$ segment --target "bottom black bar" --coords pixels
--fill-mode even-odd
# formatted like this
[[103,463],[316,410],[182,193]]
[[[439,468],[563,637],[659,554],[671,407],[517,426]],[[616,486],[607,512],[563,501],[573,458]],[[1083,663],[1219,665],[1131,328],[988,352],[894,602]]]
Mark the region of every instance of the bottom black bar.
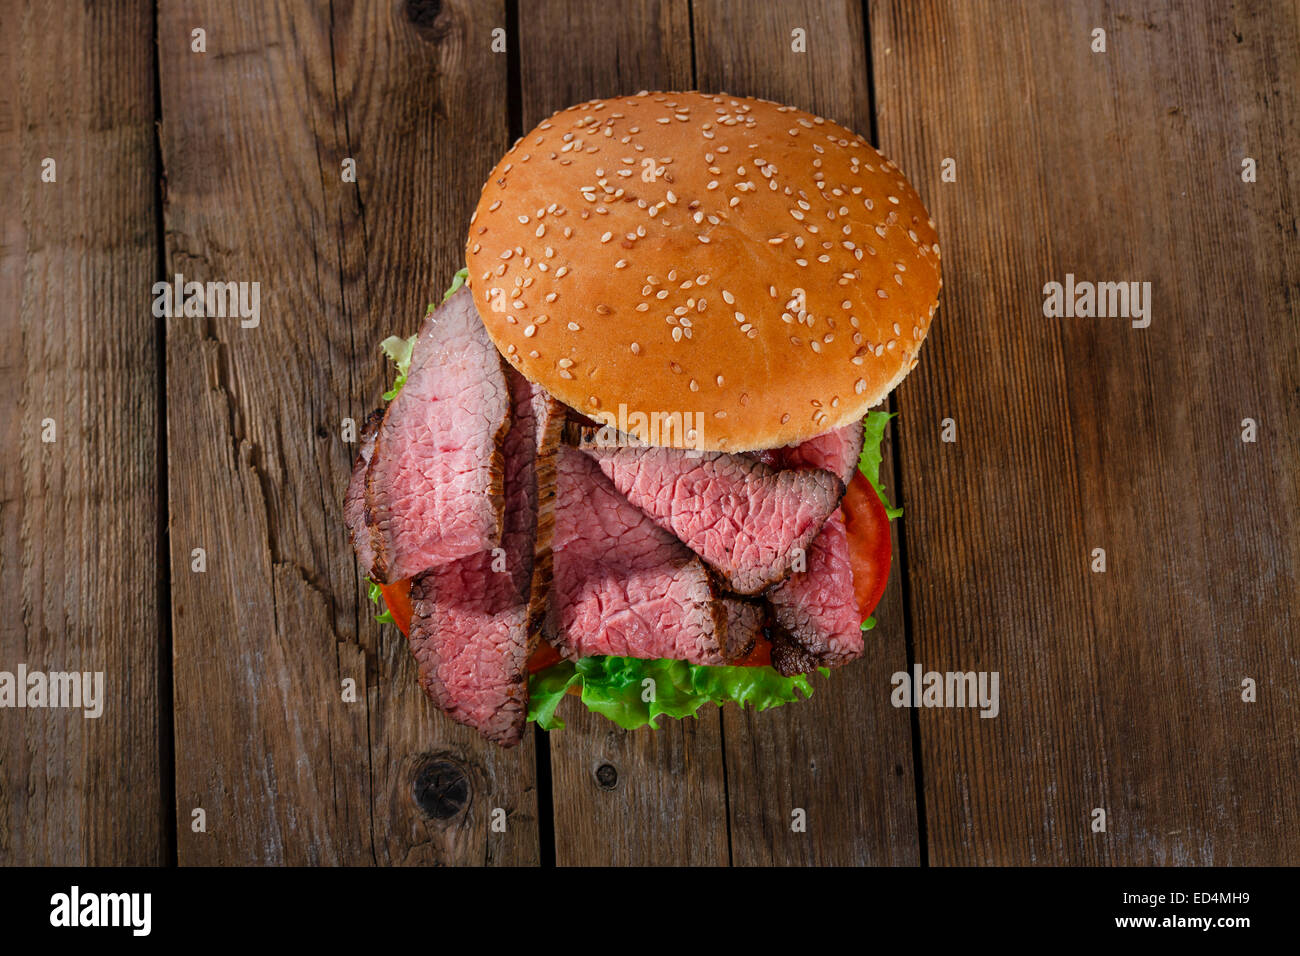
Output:
[[818,946],[832,926],[857,931],[864,946],[891,937],[925,946],[949,940],[970,943],[1005,941],[1033,931],[1058,940],[1184,940],[1193,935],[1230,945],[1257,929],[1285,930],[1295,871],[1279,869],[873,869],[455,870],[279,869],[263,868],[130,870],[50,868],[0,870],[0,912],[6,943],[43,936],[77,944],[198,941],[206,945],[247,942],[374,944],[392,934],[428,931],[427,944],[455,941],[450,930],[490,929],[489,940],[545,935],[558,945],[640,946],[659,941],[675,947],[714,938],[735,943],[760,930],[766,949],[778,944],[787,933],[796,946]]

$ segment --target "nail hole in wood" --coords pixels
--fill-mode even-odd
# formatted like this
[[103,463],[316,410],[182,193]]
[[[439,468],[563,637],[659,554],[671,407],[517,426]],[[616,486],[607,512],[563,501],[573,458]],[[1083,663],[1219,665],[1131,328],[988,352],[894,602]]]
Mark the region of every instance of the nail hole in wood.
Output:
[[595,772],[595,776],[598,786],[605,790],[612,790],[616,787],[618,779],[618,774],[616,768],[610,764],[606,763],[599,766]]

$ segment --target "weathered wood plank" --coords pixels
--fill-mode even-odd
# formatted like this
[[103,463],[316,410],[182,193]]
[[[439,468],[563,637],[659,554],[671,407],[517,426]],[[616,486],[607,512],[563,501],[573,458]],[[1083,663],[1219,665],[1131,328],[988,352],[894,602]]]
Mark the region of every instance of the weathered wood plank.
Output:
[[[660,720],[661,730],[623,731],[604,718],[585,711],[575,700],[561,707],[566,729],[549,734],[557,864],[599,865],[725,864],[728,860],[724,771],[718,713],[706,713],[697,721]],[[552,112],[587,99],[633,93],[646,89],[678,89],[691,87],[689,18],[685,0],[612,4],[591,0],[521,4],[519,30],[524,130],[530,129]]]
[[[881,141],[931,199],[942,239],[947,288],[921,367],[901,393],[914,631],[919,661],[928,669],[1001,671],[1001,715],[985,721],[969,710],[924,710],[920,715],[930,856],[935,863],[1286,864],[1299,858],[1295,595],[1300,574],[1299,448],[1296,202],[1300,47],[1294,4],[1170,4],[1136,10],[1110,4],[882,3],[870,5]],[[1151,282],[1150,327],[1136,329],[1124,318],[1045,318],[1043,289],[1068,273],[1083,280]],[[944,417],[958,424],[955,445],[938,440]],[[1243,157],[1258,161],[1258,182],[1241,181]],[[1260,423],[1257,443],[1240,440],[1246,417]],[[1093,548],[1106,549],[1107,572],[1090,572]],[[1258,703],[1241,701],[1245,678],[1258,681]],[[1094,807],[1108,812],[1106,833],[1090,830]],[[956,182],[939,182],[943,158],[955,159]],[[1092,30],[1107,30],[1107,52],[1091,52]]]
[[[143,2],[107,5],[55,2],[4,5],[0,10],[0,299],[0,424],[8,451],[0,475],[0,585],[10,604],[0,624],[0,670],[103,672],[102,716],[87,720],[82,709],[0,710],[0,864],[162,864],[171,841],[164,828],[160,733],[159,667],[163,637],[160,603],[166,584],[160,556],[158,429],[160,375],[150,289],[157,269],[151,5]],[[53,160],[54,182],[41,180],[45,159]]]
[[[834,671],[829,679],[813,678],[818,690],[810,701],[765,713],[725,711],[724,716],[733,859],[737,865],[834,864],[916,864],[919,852],[909,716],[889,705],[890,674],[907,668],[898,541],[895,527],[895,564],[864,659]],[[871,121],[861,4],[837,0],[813,0],[783,4],[742,4],[696,0],[693,10],[697,80],[700,89],[767,98],[808,109],[869,135]],[[792,832],[792,812],[805,811],[806,831]],[[795,52],[801,38],[807,52]]]
[[[376,348],[384,335],[411,332],[458,267],[469,214],[491,164],[505,147],[505,57],[491,53],[491,29],[505,24],[500,3],[162,5],[159,25],[169,270],[200,280],[260,281],[262,322],[254,329],[229,319],[174,318],[167,323],[179,846],[182,863],[534,862],[538,856],[531,746],[502,752],[441,717],[422,698],[401,633],[374,625],[342,523],[341,499],[356,446],[341,439],[345,418],[358,422],[378,400],[391,374]],[[207,549],[207,572],[191,573],[191,548]],[[190,832],[193,807],[207,809],[207,833]],[[191,52],[191,30],[207,30],[207,53]],[[506,810],[506,833],[490,831],[490,817],[495,808]],[[356,681],[357,703],[342,700],[342,682]],[[356,159],[356,183],[341,175],[346,158]]]

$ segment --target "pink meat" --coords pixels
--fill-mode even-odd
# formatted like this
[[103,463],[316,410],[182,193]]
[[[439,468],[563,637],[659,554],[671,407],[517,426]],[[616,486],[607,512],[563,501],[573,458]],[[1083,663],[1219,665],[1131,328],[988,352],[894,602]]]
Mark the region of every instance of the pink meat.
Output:
[[795,573],[767,593],[777,630],[789,641],[774,640],[773,663],[784,674],[803,672],[812,668],[808,665],[838,666],[862,655],[864,644],[855,597],[846,530],[841,512],[837,507],[808,552],[807,571]]
[[834,474],[817,469],[779,471],[746,455],[713,452],[693,453],[679,449],[636,446],[612,447],[587,446],[584,450],[593,457],[618,490],[660,526],[669,531],[723,576],[731,590],[741,594],[754,594],[786,576],[799,551],[808,547],[844,493],[844,486]]
[[498,545],[502,534],[503,440],[509,425],[510,398],[506,383],[504,362],[487,335],[468,290],[461,290],[427,317],[416,344],[406,385],[389,406],[377,435],[365,485],[366,519],[374,556],[372,576],[383,583],[391,583]]
[[413,581],[410,643],[419,666],[420,682],[433,701],[453,719],[475,728],[504,747],[518,743],[524,730],[528,702],[526,664],[531,652],[527,620],[534,559],[534,538],[537,514],[535,389],[511,368],[508,381],[512,397],[512,422],[504,443],[504,522],[500,550],[486,551],[429,569]]
[[857,467],[864,442],[864,434],[861,422],[855,422],[795,445],[751,453],[757,459],[777,469],[814,468],[826,470],[838,476],[845,486],[849,484]]
[[726,617],[703,563],[680,542],[622,497],[591,459],[568,446],[559,447],[553,560],[552,602],[546,636],[569,660],[598,654],[649,659],[670,658],[700,664],[719,664],[725,661]]

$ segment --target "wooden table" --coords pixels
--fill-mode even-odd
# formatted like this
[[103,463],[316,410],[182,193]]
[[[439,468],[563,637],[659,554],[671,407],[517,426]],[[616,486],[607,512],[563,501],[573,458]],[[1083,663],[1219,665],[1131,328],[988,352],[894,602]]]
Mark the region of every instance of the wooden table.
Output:
[[[724,2],[720,0],[337,0],[321,2],[29,2],[0,4],[0,347],[5,455],[0,503],[0,669],[104,671],[108,688],[101,718],[60,710],[0,710],[0,863],[1278,864],[1300,862],[1300,321],[1300,16],[1295,2]],[[342,429],[374,406],[392,374],[376,345],[386,334],[409,333],[456,268],[481,181],[515,136],[572,101],[648,89],[719,90],[792,102],[864,132],[907,170],[940,226],[946,278],[939,315],[916,372],[898,389],[887,474],[907,513],[896,529],[894,572],[866,658],[835,674],[809,703],[758,715],[730,709],[633,735],[569,708],[568,728],[502,752],[439,716],[422,697],[402,635],[374,622],[340,517],[354,449]],[[890,675],[912,667],[1000,672],[1001,713],[892,707]],[[179,274],[197,280],[260,282],[260,321],[154,317],[152,283]],[[1150,322],[1044,316],[1044,285],[1077,280],[1150,282]]]

